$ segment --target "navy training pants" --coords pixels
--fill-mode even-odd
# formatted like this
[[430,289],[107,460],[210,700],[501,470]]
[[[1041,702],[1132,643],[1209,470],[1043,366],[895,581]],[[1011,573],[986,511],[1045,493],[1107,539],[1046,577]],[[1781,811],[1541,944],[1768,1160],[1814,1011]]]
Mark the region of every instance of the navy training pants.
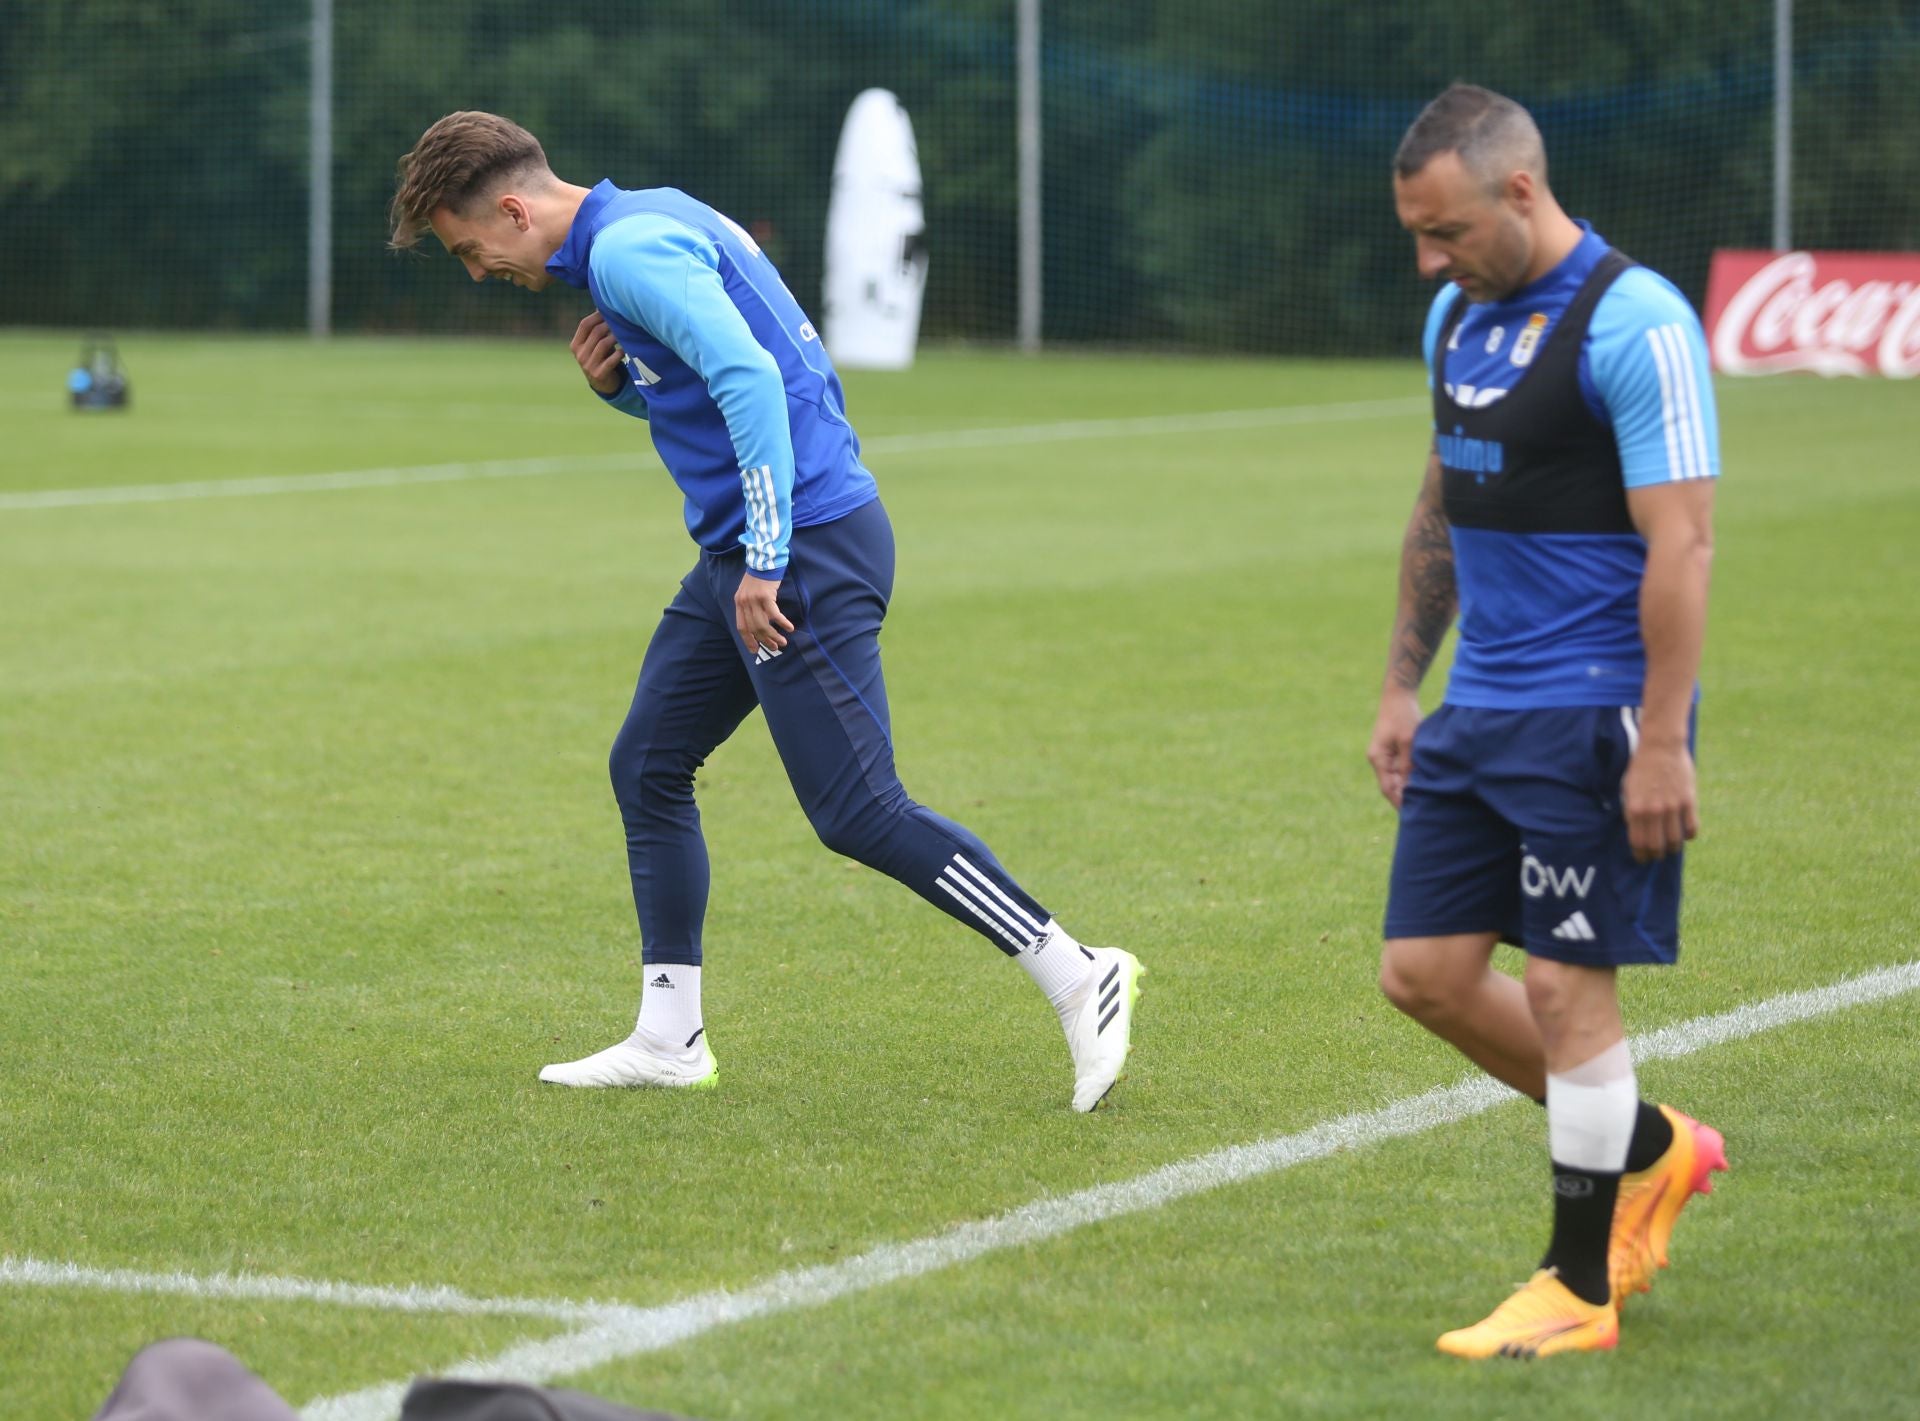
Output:
[[976,835],[910,799],[896,773],[878,638],[892,589],[895,553],[891,525],[878,499],[833,522],[794,530],[778,605],[795,628],[781,654],[756,662],[735,630],[733,596],[745,571],[743,552],[705,553],[684,579],[647,648],[631,708],[611,750],[610,774],[624,824],[645,962],[699,964],[709,883],[708,859],[693,791],[695,771],[759,704],[793,788],[816,833],[828,847],[898,880],[1011,955],[1039,938],[1051,915],[1019,887]]

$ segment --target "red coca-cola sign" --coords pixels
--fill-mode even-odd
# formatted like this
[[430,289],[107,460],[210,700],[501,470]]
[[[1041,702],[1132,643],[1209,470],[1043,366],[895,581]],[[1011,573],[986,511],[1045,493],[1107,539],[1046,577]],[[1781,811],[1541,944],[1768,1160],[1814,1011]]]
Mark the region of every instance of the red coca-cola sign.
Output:
[[1806,370],[1826,375],[1880,375],[1902,379],[1920,375],[1920,254],[1912,253],[1716,251],[1710,271],[1706,323],[1714,368],[1730,375]]

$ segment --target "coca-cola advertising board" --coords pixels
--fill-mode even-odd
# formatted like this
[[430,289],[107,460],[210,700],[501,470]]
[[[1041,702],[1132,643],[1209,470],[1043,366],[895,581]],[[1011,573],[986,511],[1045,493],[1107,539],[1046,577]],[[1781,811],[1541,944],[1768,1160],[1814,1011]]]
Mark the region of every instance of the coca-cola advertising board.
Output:
[[1721,251],[1715,252],[1709,278],[1706,324],[1714,369],[1726,374],[1758,374],[1802,370],[1824,374],[1910,378],[1920,374],[1920,253]]

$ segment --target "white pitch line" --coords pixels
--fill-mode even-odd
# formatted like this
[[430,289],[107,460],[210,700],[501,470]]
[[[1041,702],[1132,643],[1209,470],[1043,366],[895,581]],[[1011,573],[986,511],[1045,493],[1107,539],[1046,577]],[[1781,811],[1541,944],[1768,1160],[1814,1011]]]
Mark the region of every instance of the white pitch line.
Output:
[[[626,453],[465,462],[303,474],[86,488],[31,490],[0,493],[0,512],[227,498],[621,470],[640,466],[644,454]],[[1084,440],[1203,433],[1374,418],[1426,409],[1429,402],[1423,397],[1103,420],[1084,420],[882,436],[861,441],[864,455],[886,455]]]
[[280,1302],[314,1302],[405,1312],[542,1317],[568,1322],[597,1321],[628,1310],[611,1304],[557,1300],[474,1297],[449,1287],[383,1287],[268,1275],[159,1273],[122,1269],[101,1269],[24,1257],[0,1257],[0,1285],[82,1288],[136,1294],[172,1294],[198,1298]]
[[[508,1378],[536,1384],[667,1347],[730,1324],[832,1301],[1022,1245],[1043,1242],[1093,1223],[1159,1208],[1178,1200],[1281,1171],[1344,1150],[1354,1150],[1454,1123],[1519,1097],[1489,1077],[1476,1077],[1374,1110],[1350,1114],[1297,1133],[1229,1147],[1161,1168],[1134,1178],[1030,1203],[1010,1212],[903,1244],[885,1244],[844,1262],[782,1273],[740,1292],[710,1291],[667,1304],[612,1313],[556,1337],[522,1342],[491,1358],[463,1362],[439,1374],[467,1378]],[[1651,1032],[1632,1040],[1637,1062],[1686,1056],[1708,1047],[1920,989],[1920,962],[1912,962]],[[312,1402],[303,1410],[304,1421],[389,1421],[398,1411],[405,1384],[391,1383]]]
[[610,454],[387,467],[322,473],[90,488],[31,490],[0,494],[0,511],[26,511],[56,508],[167,502],[365,488],[375,488],[619,469],[633,465],[636,455]]

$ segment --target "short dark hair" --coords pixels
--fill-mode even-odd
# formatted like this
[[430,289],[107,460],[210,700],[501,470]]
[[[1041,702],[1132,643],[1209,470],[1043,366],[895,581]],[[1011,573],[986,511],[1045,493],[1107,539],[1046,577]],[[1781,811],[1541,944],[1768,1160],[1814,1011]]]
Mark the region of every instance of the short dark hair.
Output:
[[398,249],[412,248],[430,225],[431,214],[443,205],[462,215],[470,202],[509,182],[537,180],[542,187],[553,180],[544,150],[532,133],[507,118],[481,111],[461,111],[448,114],[429,127],[412,149],[399,160],[395,193],[390,210],[391,235],[389,245]]
[[1544,143],[1530,113],[1514,100],[1480,86],[1456,82],[1429,103],[1408,128],[1394,156],[1395,175],[1407,179],[1419,173],[1436,157],[1445,152],[1457,152],[1464,168],[1495,188],[1514,170],[1526,168],[1544,184],[1547,176]]

